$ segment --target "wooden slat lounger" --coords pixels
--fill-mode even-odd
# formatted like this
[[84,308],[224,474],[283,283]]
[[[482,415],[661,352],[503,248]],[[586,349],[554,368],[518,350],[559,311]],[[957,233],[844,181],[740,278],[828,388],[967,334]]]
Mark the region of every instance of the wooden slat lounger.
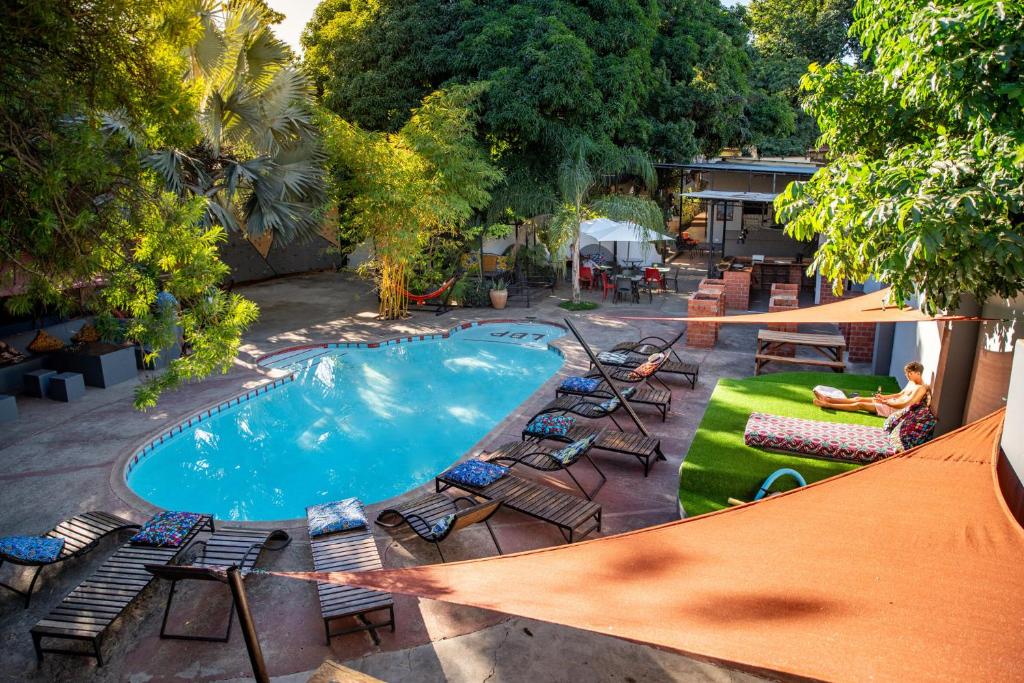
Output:
[[[323,583],[318,583],[317,587],[325,631],[325,641],[328,646],[333,636],[368,631],[375,645],[381,643],[376,629],[388,626],[394,633],[395,625],[393,598],[390,593],[357,587]],[[310,537],[314,569],[318,571],[363,571],[379,569],[383,566],[372,532],[369,527]],[[332,621],[347,618],[353,618],[360,623],[357,627],[332,632],[330,626]],[[366,615],[383,610],[388,611],[388,621],[379,623],[371,622]]]
[[[71,592],[30,630],[37,657],[41,662],[44,652],[95,657],[99,666],[103,664],[101,648],[103,637],[109,627],[116,621],[155,578],[144,567],[148,564],[166,564],[175,559],[203,528],[214,531],[213,517],[202,516],[179,547],[158,547],[128,543],[123,545],[112,555],[88,578]],[[61,648],[45,648],[42,643],[43,638],[49,639],[91,642],[92,651]]]
[[[670,391],[648,387],[640,388],[626,399],[632,404],[652,406],[660,412],[663,421],[667,420],[667,412],[671,411],[671,404],[672,396]],[[604,399],[615,397],[613,393],[603,381],[593,392],[587,393],[567,390],[559,386],[556,390],[556,397],[569,396],[580,396]]]
[[597,439],[591,448],[636,457],[644,468],[644,477],[648,476],[652,461],[667,460],[661,449],[660,439],[625,431],[614,418],[613,413],[621,408],[608,411],[598,408],[598,404],[573,396],[566,395],[556,399],[548,404],[527,421],[527,426],[540,414],[571,414],[591,419],[607,417],[618,427],[618,431],[602,429],[577,425],[572,427],[566,435],[546,434],[532,432],[524,428],[522,435],[522,440],[532,439],[536,441],[551,440],[567,443],[572,443],[593,434],[597,434]]
[[607,477],[585,451],[580,457],[587,460],[599,476],[601,480],[593,490],[588,492],[574,475],[571,470],[571,465],[566,465],[550,455],[557,449],[541,446],[535,441],[521,441],[504,444],[492,452],[484,454],[479,459],[511,467],[517,465],[523,465],[538,471],[547,472],[553,472],[564,471],[588,500],[592,500],[607,481]]
[[650,354],[658,352],[669,353],[672,357],[658,369],[658,374],[679,375],[684,376],[693,390],[698,379],[699,373],[699,366],[682,360],[672,347],[682,338],[686,331],[685,325],[680,333],[673,339],[668,340],[655,336],[650,336],[635,342],[624,342],[616,345],[612,348],[612,352],[629,354],[630,358],[625,366],[634,367],[645,361]]
[[129,529],[138,529],[139,525],[112,514],[100,511],[92,511],[72,517],[61,522],[45,534],[46,537],[64,540],[64,545],[59,556],[54,561],[45,563],[27,562],[19,558],[0,553],[0,566],[4,562],[25,566],[36,566],[27,590],[23,591],[3,582],[0,585],[16,593],[25,597],[25,608],[29,606],[37,579],[44,568],[85,554],[94,548],[100,540],[109,534]]
[[[222,569],[235,566],[244,571],[254,567],[264,549],[275,551],[284,549],[290,542],[290,536],[283,530],[276,530],[233,528],[222,527],[207,540],[193,542],[183,553],[183,563],[194,567]],[[234,597],[229,608],[227,629],[224,636],[206,636],[169,633],[166,628],[178,580],[172,579],[160,631],[160,638],[217,642],[228,642],[234,617]]]
[[[388,528],[394,528],[405,522],[422,539],[435,545],[443,563],[445,560],[440,543],[455,531],[480,522],[484,523],[490,534],[499,555],[503,553],[488,519],[502,506],[502,500],[494,500],[481,503],[467,496],[460,496],[453,499],[444,494],[434,493],[384,509],[377,515],[376,524]],[[454,519],[445,533],[436,537],[432,531],[434,524],[449,515],[454,515]],[[465,503],[467,507],[458,507],[460,502]]]
[[554,525],[560,530],[567,542],[571,543],[601,529],[601,505],[519,477],[511,473],[484,487],[475,487],[453,481],[441,475],[436,478],[435,482],[438,493],[452,486],[488,500],[501,499],[505,507]]

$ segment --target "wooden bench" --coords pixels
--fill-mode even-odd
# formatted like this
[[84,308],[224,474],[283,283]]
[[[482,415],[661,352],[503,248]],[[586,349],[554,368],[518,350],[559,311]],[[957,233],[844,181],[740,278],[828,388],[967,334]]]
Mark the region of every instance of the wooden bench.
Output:
[[[843,358],[846,346],[845,339],[840,335],[787,332],[763,329],[758,331],[757,342],[757,351],[755,357],[755,375],[759,375],[763,367],[770,362],[826,367],[836,372],[845,372],[846,364]],[[810,358],[783,356],[773,352],[786,345],[811,348],[821,355],[821,358]]]
[[[390,593],[359,587],[322,583],[318,583],[317,588],[325,631],[325,643],[330,646],[330,639],[335,636],[367,631],[375,644],[380,644],[377,628],[390,627],[392,633],[395,629],[394,604]],[[349,530],[309,538],[315,571],[332,572],[368,571],[383,567],[372,531],[368,528]],[[360,623],[357,627],[331,632],[331,622],[351,617]],[[388,620],[384,622],[371,622],[366,615],[384,610],[388,611]]]
[[[213,517],[203,515],[178,547],[159,547],[128,543],[124,544],[91,575],[70,593],[30,630],[37,657],[41,662],[44,653],[53,653],[92,657],[96,659],[99,666],[103,665],[101,648],[103,636],[112,624],[122,615],[156,577],[145,569],[146,564],[167,564],[174,560],[203,528],[214,531]],[[43,638],[87,642],[91,644],[91,651],[61,648],[44,648],[42,643]]]

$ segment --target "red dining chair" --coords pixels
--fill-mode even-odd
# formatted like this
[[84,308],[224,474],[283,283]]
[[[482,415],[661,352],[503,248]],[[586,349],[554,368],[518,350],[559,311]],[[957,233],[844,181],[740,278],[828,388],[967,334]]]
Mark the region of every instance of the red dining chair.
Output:
[[602,300],[606,300],[610,291],[614,294],[615,288],[615,284],[611,280],[606,272],[600,272],[601,282],[601,286],[603,293]]
[[648,267],[644,269],[644,279],[646,284],[650,290],[658,289],[664,291],[664,285],[660,271],[655,267]]
[[587,288],[593,288],[594,282],[592,268],[585,266],[581,266],[579,270],[579,283],[582,289],[585,284]]

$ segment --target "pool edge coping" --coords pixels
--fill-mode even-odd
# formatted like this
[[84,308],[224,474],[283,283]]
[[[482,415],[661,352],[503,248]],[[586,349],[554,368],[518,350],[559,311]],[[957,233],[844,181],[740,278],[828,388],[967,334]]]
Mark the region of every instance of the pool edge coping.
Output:
[[[320,342],[294,345],[259,356],[253,363],[256,372],[261,373],[266,380],[247,390],[235,393],[228,398],[212,401],[198,410],[190,409],[179,418],[171,418],[161,427],[150,432],[116,457],[109,476],[109,486],[115,497],[129,507],[150,517],[167,509],[152,504],[133,491],[128,484],[129,464],[133,466],[140,460],[139,456],[147,447],[150,452],[166,438],[220,412],[294,380],[294,373],[272,378],[263,373],[276,370],[262,365],[263,361],[274,356],[303,349],[326,348],[382,348],[387,346],[439,338],[446,339],[463,330],[488,324],[543,324],[558,328],[569,333],[567,326],[562,323],[539,318],[498,318],[462,322],[444,331],[428,334],[402,335],[389,337],[371,342],[348,342],[342,339],[334,342]],[[529,402],[563,371],[569,358],[559,344],[571,339],[570,333],[549,342],[547,347],[561,356],[563,363],[544,383],[511,410],[468,449],[452,460],[449,467],[471,456],[491,435],[500,430]],[[217,521],[232,527],[301,529],[306,527],[306,517],[247,521],[222,519]],[[427,482],[394,496],[366,506],[368,510],[389,505],[433,485],[434,476]],[[194,419],[207,413],[207,418]]]

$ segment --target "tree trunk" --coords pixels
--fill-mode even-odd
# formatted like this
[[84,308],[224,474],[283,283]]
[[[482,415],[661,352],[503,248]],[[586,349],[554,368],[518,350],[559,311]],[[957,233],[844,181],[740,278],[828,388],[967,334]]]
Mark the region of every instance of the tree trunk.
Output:
[[581,293],[579,280],[580,268],[580,251],[579,247],[580,235],[580,230],[579,225],[577,222],[574,238],[571,245],[572,265],[572,269],[571,278],[573,295],[572,299],[574,303],[580,303],[581,299]]

